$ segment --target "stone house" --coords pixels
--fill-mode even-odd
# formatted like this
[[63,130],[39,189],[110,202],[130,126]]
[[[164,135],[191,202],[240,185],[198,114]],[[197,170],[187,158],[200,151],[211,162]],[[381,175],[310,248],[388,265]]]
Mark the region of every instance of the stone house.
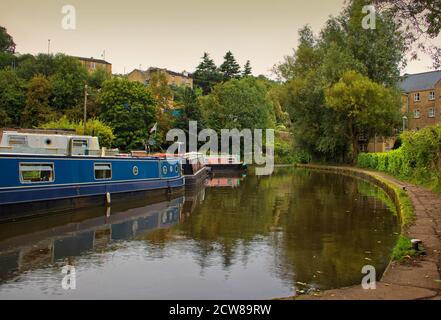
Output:
[[112,64],[104,60],[100,59],[96,59],[92,57],[90,58],[78,57],[74,57],[76,58],[85,66],[89,73],[92,73],[98,69],[104,69],[110,76],[112,73]]
[[[418,130],[425,127],[434,125],[441,124],[441,70],[414,74],[406,74],[402,76],[399,87],[402,92],[402,106],[401,110],[403,115],[402,122],[402,129],[407,130]],[[373,152],[385,152],[392,149],[396,139],[395,137],[387,138],[379,136],[365,144],[362,151]]]
[[181,86],[184,85],[188,86],[192,88],[193,86],[193,80],[192,75],[184,71],[184,72],[180,73],[160,68],[152,67],[144,71],[139,69],[135,69],[127,75],[129,81],[136,81],[147,85],[150,80],[153,73],[158,72],[165,74],[168,84],[171,85]]
[[418,130],[425,127],[434,125],[441,124],[441,70],[415,74],[405,74],[400,83],[400,87],[403,93],[402,98],[403,105],[402,108],[403,113],[407,116],[407,121],[405,121],[405,128],[409,130]]

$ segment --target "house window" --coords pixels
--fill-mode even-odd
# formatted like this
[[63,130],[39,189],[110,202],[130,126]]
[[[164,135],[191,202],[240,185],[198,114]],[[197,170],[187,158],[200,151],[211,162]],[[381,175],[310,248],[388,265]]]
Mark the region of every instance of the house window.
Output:
[[12,146],[23,146],[27,145],[27,140],[26,136],[9,136],[8,141],[9,145]]
[[414,111],[414,118],[416,118],[416,119],[421,117],[421,114],[420,109],[419,111],[418,109]]
[[54,180],[54,163],[20,163],[19,168],[20,175],[20,179],[21,183],[32,183],[53,182]]
[[94,170],[95,180],[108,180],[112,179],[112,167],[110,163],[95,163],[94,166]]
[[435,93],[436,92],[433,91],[429,92],[429,100],[435,100]]
[[420,93],[415,93],[414,96],[414,100],[415,102],[420,101]]
[[91,67],[92,69],[96,69],[96,63],[95,62],[91,62]]
[[428,111],[428,117],[430,118],[434,118],[435,116],[435,108],[429,108]]

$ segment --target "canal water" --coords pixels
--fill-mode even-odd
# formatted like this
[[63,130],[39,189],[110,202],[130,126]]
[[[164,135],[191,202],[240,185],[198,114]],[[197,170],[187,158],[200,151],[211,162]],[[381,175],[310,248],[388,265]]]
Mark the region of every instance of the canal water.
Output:
[[53,299],[125,298],[141,299],[263,299],[288,296],[361,283],[363,265],[375,266],[378,279],[387,265],[399,231],[399,220],[391,203],[382,190],[366,182],[351,177],[287,167],[277,168],[271,177],[246,176],[216,177],[201,188],[170,199],[148,199],[144,201],[130,201],[105,208],[98,207],[42,217],[30,220],[0,224],[0,299],[17,298]]

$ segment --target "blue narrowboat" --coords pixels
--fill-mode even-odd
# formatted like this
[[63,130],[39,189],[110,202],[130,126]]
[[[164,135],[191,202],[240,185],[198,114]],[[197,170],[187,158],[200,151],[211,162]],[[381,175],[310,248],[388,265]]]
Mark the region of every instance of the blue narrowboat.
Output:
[[35,212],[35,208],[39,206],[44,210],[53,209],[67,209],[96,204],[103,204],[128,193],[145,192],[149,191],[170,192],[184,188],[184,179],[181,173],[181,162],[180,158],[151,157],[147,156],[141,157],[121,154],[116,150],[109,150],[99,147],[98,137],[56,134],[22,133],[11,131],[4,131],[2,137],[0,147],[0,220],[10,216],[19,204],[19,213],[23,214]]

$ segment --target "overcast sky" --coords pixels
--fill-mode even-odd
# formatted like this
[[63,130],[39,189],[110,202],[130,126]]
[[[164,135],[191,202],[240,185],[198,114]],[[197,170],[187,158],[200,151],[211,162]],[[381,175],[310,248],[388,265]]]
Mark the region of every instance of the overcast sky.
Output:
[[[309,0],[305,1],[289,0],[62,0],[0,0],[0,25],[4,26],[13,37],[17,45],[17,51],[21,53],[31,53],[48,52],[48,39],[51,40],[51,53],[59,52],[71,55],[100,58],[104,50],[106,60],[112,63],[114,73],[130,72],[133,68],[163,67],[176,71],[193,71],[199,62],[203,52],[208,51],[218,65],[222,62],[222,57],[226,51],[231,50],[241,65],[250,59],[255,75],[261,74],[270,75],[269,70],[296,46],[298,29],[309,23],[317,33],[324,24],[329,15],[337,15],[342,9],[344,0]],[[76,10],[76,30],[66,30],[62,28],[63,5],[73,5]],[[428,57],[422,56],[420,61],[415,61],[409,64],[405,71],[411,73],[428,71],[432,63]]]

